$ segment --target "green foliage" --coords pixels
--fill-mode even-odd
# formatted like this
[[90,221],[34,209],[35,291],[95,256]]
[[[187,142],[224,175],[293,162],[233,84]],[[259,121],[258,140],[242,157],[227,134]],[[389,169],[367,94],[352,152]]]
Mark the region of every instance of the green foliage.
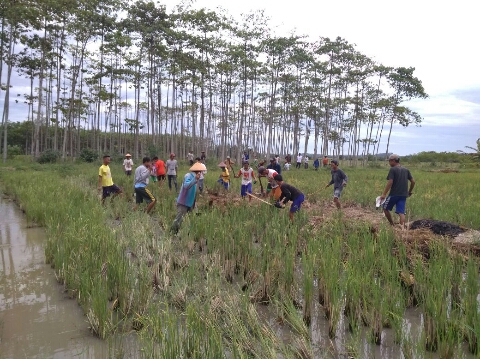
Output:
[[8,145],[7,148],[7,158],[11,159],[15,157],[15,156],[22,155],[23,153],[23,151],[21,147],[17,145],[12,145],[14,146]]
[[43,164],[50,163],[54,163],[61,157],[61,153],[58,151],[48,149],[44,151],[43,151],[37,160],[39,163]]
[[84,161],[89,163],[93,162],[97,160],[99,156],[97,152],[95,150],[87,148],[84,148],[80,153],[80,158]]

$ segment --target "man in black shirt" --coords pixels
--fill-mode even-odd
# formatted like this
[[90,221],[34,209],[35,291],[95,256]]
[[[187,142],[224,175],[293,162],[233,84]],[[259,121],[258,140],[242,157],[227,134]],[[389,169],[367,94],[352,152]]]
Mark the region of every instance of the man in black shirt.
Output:
[[290,220],[293,222],[294,213],[300,210],[302,204],[304,200],[304,194],[294,187],[284,182],[282,176],[278,174],[274,178],[281,190],[281,195],[279,199],[274,205],[278,208],[283,208],[287,202],[291,200],[292,204],[290,208],[289,215]]
[[[400,166],[400,159],[398,155],[393,154],[388,158],[390,169],[387,178],[387,184],[380,198],[381,200],[385,199],[383,205],[384,213],[390,224],[394,226],[394,223],[390,212],[395,205],[396,210],[395,212],[400,216],[400,224],[404,229],[405,223],[405,206],[407,197],[411,196],[415,183],[415,182],[410,172],[407,168]],[[410,181],[410,185],[408,188],[408,181]],[[389,191],[388,197],[386,196]]]

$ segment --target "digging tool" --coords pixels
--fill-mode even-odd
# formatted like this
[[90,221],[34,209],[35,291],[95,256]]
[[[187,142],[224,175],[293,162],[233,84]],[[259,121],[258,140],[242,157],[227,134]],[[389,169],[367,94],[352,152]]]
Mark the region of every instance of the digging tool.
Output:
[[253,198],[258,200],[271,206],[273,206],[273,204],[264,200],[249,193],[246,194]]
[[260,183],[261,191],[261,195],[263,196],[265,195],[263,186],[260,175],[258,178]]

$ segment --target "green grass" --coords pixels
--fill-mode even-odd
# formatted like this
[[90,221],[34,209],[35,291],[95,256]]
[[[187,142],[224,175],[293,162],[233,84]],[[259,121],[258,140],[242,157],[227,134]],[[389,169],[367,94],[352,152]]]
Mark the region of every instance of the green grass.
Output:
[[[415,291],[428,318],[433,318],[424,339],[429,348],[447,356],[458,350],[458,344],[466,338],[473,353],[478,351],[478,318],[474,314],[478,305],[478,263],[472,259],[467,263],[451,256],[444,242],[432,248],[430,261],[410,263],[405,245],[396,238],[385,222],[374,235],[367,223],[351,222],[340,211],[317,228],[310,226],[309,215],[324,215],[323,203],[331,201],[332,189],[321,190],[330,179],[330,171],[294,170],[284,173],[284,179],[304,192],[308,202],[320,207],[304,209],[295,215],[295,223],[289,223],[287,211],[249,201],[218,203],[211,208],[206,204],[208,195],[199,200],[199,215],[187,215],[178,236],[169,235],[168,230],[175,216],[175,193],[168,191],[167,185],[149,184],[158,202],[149,215],[141,211],[133,212],[133,179],[125,176],[119,163],[111,164],[114,183],[124,188],[124,197],[106,201],[106,206],[101,206],[96,188],[99,163],[41,165],[16,161],[0,167],[0,179],[3,190],[15,199],[31,221],[46,227],[48,238],[45,249],[46,258],[71,296],[76,298],[85,311],[93,333],[104,339],[120,331],[138,330],[144,357],[205,357],[211,352],[216,357],[311,357],[313,351],[309,324],[321,314],[329,319],[329,335],[334,338],[341,315],[346,314],[353,336],[342,345],[352,353],[365,323],[373,343],[379,344],[381,330],[386,326],[394,329],[396,341],[407,356],[419,351],[417,339],[408,337],[403,327],[403,311],[411,302],[411,291],[402,284],[400,273],[414,273],[417,281]],[[465,168],[458,173],[435,173],[424,167],[410,168],[417,183],[413,196],[407,200],[408,220],[428,218],[446,221],[473,228],[480,228],[480,190],[477,178],[480,172]],[[340,200],[344,203],[354,203],[373,211],[375,198],[384,190],[388,168],[342,168],[351,179]],[[221,170],[212,166],[206,177],[206,188],[213,188]],[[233,179],[229,198],[239,197],[240,179]],[[271,317],[265,318],[256,310],[266,304]],[[179,170],[179,185],[188,168],[184,163]],[[289,333],[286,339],[274,328],[278,325]],[[444,301],[447,295],[456,300]]]

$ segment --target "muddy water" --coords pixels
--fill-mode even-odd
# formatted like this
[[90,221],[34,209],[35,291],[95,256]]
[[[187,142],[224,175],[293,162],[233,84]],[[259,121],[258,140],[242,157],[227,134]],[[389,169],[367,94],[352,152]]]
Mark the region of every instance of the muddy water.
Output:
[[14,203],[5,198],[0,198],[0,359],[15,358],[106,358],[110,355],[108,343],[94,337],[89,331],[85,316],[75,300],[69,299],[63,294],[62,287],[57,283],[53,270],[44,263],[45,259],[43,246],[46,240],[45,231],[41,228],[28,228],[25,217]]

